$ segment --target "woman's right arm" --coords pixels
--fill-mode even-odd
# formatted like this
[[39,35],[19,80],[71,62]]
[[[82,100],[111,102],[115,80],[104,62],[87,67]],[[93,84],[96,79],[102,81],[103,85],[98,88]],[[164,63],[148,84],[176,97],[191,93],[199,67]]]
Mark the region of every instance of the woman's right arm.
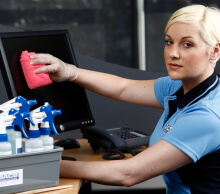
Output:
[[31,64],[48,64],[36,70],[35,69],[35,73],[49,73],[50,77],[53,81],[73,81],[78,84],[85,88],[103,96],[110,98],[127,102],[135,104],[157,108],[162,108],[155,96],[154,91],[154,86],[155,80],[133,80],[124,78],[110,74],[99,72],[78,68],[73,65],[67,64],[60,60],[48,54],[36,54],[31,57],[33,59]]
[[78,76],[74,82],[96,93],[106,97],[131,103],[135,104],[140,105],[158,108],[161,108],[155,96],[154,91],[154,86],[155,80],[134,80],[121,77],[110,74],[99,72],[82,69],[78,69],[79,74]]

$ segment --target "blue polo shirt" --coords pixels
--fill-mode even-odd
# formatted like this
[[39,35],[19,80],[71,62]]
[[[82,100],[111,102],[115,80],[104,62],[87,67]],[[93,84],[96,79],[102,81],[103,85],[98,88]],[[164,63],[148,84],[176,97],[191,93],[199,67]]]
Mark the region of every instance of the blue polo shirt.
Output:
[[184,193],[209,193],[211,194],[220,193],[220,82],[215,72],[210,77],[184,95],[181,81],[175,81],[167,77],[160,78],[156,80],[154,88],[156,97],[160,104],[164,107],[164,111],[160,118],[152,135],[150,141],[150,146],[162,139],[168,142],[182,151],[190,157],[193,161],[192,163],[176,170],[163,175],[164,180],[167,186],[167,193],[181,194]]

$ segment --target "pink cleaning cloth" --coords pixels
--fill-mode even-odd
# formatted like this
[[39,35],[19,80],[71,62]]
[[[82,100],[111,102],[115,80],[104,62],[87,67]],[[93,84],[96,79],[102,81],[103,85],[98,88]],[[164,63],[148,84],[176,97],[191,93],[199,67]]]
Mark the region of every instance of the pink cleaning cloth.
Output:
[[23,70],[24,76],[26,80],[27,84],[30,89],[36,89],[36,88],[48,85],[52,83],[52,81],[49,76],[48,73],[39,73],[37,74],[33,72],[34,70],[43,66],[45,66],[45,64],[35,65],[31,65],[30,62],[32,59],[29,57],[34,54],[35,54],[34,52],[22,51],[20,58],[21,65]]

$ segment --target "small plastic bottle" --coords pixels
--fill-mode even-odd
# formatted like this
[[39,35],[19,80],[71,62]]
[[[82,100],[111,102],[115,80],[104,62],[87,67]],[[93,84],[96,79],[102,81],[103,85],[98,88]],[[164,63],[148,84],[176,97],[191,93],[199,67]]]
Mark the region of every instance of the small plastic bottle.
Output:
[[12,148],[12,154],[15,154],[22,153],[22,137],[21,132],[17,131],[15,131],[13,126],[10,126],[10,129],[8,126],[7,129],[8,140],[11,144]]
[[[49,150],[54,148],[54,138],[50,136],[51,132],[49,131],[51,130],[49,126],[43,126],[42,123],[40,129],[41,135],[40,139],[41,138],[43,142],[43,149],[45,150]],[[45,123],[45,124],[49,124],[47,123],[49,122]]]
[[9,155],[13,154],[12,153],[12,148],[11,143],[8,142],[8,137],[6,131],[6,125],[2,122],[0,122],[0,156]]
[[[22,113],[19,111],[15,109],[11,109],[8,113],[8,115],[6,116],[4,116],[6,121],[8,122],[8,127],[7,125],[6,130],[8,137],[8,141],[11,143],[12,147],[12,154],[15,154],[22,153],[22,135],[23,134],[25,138],[29,138],[28,137],[23,127],[23,121],[24,119],[29,117],[30,114],[26,112]],[[15,126],[18,126],[20,130],[21,131],[15,131]],[[20,133],[22,132],[22,134]]]
[[30,123],[30,128],[28,132],[28,137],[30,138],[26,140],[25,143],[25,152],[32,152],[43,151],[43,141],[40,137],[40,135],[41,135],[37,125],[33,126]]

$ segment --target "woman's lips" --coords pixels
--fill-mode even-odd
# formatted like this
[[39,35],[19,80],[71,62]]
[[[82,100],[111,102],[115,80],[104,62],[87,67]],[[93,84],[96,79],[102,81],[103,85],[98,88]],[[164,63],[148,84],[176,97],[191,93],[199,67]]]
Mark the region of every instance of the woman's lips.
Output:
[[183,66],[173,63],[169,63],[170,70],[171,69],[175,70],[181,68]]

